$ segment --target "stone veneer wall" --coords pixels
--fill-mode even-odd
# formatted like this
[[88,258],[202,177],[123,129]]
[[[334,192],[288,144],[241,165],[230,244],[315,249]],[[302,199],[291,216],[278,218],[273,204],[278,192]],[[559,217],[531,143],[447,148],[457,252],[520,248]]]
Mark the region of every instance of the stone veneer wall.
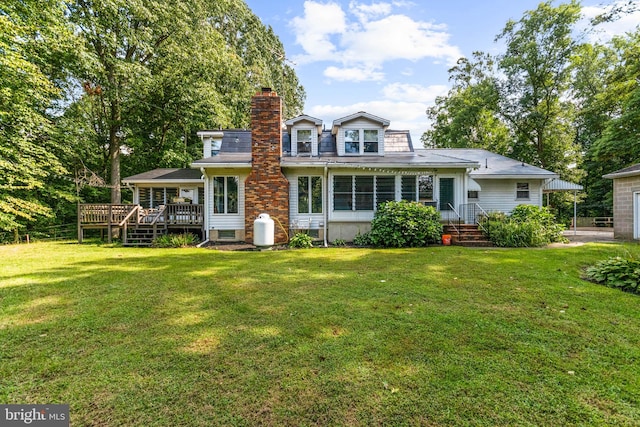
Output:
[[633,205],[633,196],[634,192],[640,192],[640,176],[614,178],[614,198],[613,202],[614,228],[614,238],[624,240],[633,240],[634,235],[633,222],[634,218]]
[[269,89],[265,89],[260,93],[256,94],[251,100],[252,162],[252,171],[245,181],[245,240],[253,243],[254,231],[253,223],[260,213],[268,213],[275,221],[275,243],[287,243],[287,236],[282,227],[289,228],[289,183],[282,172],[280,164],[282,153],[282,102],[280,97]]

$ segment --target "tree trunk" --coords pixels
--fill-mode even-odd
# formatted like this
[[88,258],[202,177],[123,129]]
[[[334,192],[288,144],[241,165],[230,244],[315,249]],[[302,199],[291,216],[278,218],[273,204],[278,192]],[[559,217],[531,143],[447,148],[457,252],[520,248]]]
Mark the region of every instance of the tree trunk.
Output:
[[109,130],[109,150],[110,172],[111,198],[111,204],[121,204],[121,196],[120,181],[121,177],[120,172],[120,134],[121,118],[119,100],[113,100],[111,104],[111,122]]

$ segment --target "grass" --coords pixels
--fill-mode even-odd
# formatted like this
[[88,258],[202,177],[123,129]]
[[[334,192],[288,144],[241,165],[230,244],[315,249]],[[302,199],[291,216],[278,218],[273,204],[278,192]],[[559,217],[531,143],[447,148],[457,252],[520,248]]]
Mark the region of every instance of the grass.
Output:
[[640,253],[638,245],[590,244],[581,247],[513,250],[448,247],[384,250],[338,248],[263,252],[224,252],[200,249],[134,249],[86,244],[46,243],[0,247],[0,403],[70,403],[72,425],[190,426],[231,425],[524,425],[640,425],[640,297],[583,281],[582,268],[608,256]]

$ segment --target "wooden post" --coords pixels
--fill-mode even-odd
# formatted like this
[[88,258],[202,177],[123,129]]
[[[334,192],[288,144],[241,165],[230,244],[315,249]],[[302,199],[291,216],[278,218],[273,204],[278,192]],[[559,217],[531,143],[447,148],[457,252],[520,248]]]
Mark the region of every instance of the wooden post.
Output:
[[107,221],[108,227],[108,243],[111,244],[112,242],[112,204],[109,204],[108,211],[108,223]]
[[77,223],[78,231],[77,229],[78,237],[78,242],[80,245],[83,241],[83,230],[81,222],[82,222],[81,207],[80,203],[78,201],[77,212]]

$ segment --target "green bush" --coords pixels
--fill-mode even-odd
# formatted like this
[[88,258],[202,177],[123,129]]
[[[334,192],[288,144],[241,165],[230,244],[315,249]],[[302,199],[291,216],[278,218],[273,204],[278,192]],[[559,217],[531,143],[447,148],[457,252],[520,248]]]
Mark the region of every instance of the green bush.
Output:
[[313,238],[307,234],[303,233],[297,233],[289,240],[289,248],[309,248],[313,247]]
[[482,229],[493,244],[500,247],[538,247],[547,245],[554,242],[561,242],[566,241],[562,234],[564,226],[556,223],[555,218],[548,208],[531,205],[519,205],[513,209],[510,216],[500,212],[489,213],[486,218],[481,221]]
[[354,238],[352,243],[356,246],[363,247],[371,246],[372,244],[370,234],[369,232],[363,233],[362,234],[358,232]]
[[381,204],[375,214],[370,235],[371,245],[382,247],[421,247],[433,243],[439,242],[442,234],[442,225],[440,221],[440,213],[433,207],[423,205],[417,202],[399,201],[392,201]]
[[333,245],[336,246],[342,246],[342,247],[346,246],[346,241],[343,239],[336,239],[333,241]]
[[152,243],[152,247],[163,248],[175,248],[192,246],[199,243],[199,238],[195,234],[191,233],[182,233],[180,234],[175,234],[163,235],[156,238]]
[[633,293],[640,294],[640,261],[630,258],[614,257],[597,263],[593,266],[587,268],[586,273],[587,279],[597,283],[603,284],[607,286],[620,289],[624,291]]

